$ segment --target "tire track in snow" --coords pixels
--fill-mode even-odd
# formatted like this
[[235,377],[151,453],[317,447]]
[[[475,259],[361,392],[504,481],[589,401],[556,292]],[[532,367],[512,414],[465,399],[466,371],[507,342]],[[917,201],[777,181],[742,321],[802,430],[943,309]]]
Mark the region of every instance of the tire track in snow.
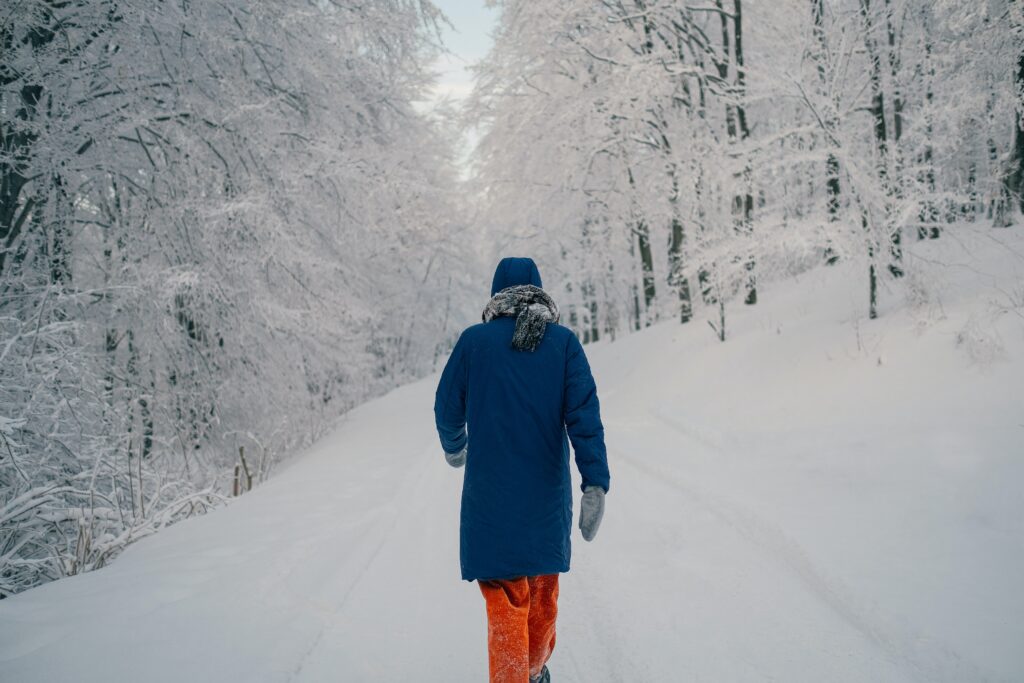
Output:
[[[646,461],[616,452],[614,462],[623,463],[692,501],[795,576],[806,590],[880,651],[890,661],[904,670],[915,680],[930,683],[960,683],[964,681],[1002,681],[984,672],[947,646],[913,630],[910,626],[898,627],[867,606],[858,604],[849,588],[814,564],[801,546],[781,529],[748,509],[685,481],[671,469],[654,467]],[[729,453],[704,435],[696,436],[693,431],[652,409],[649,414],[681,437],[722,455]]]
[[[285,679],[287,683],[291,683],[301,675],[304,667],[319,646],[337,614],[343,611],[348,600],[393,536],[404,511],[395,502],[402,500],[408,500],[407,491],[414,490],[433,464],[430,458],[421,457],[423,464],[414,470],[415,476],[407,476],[404,482],[394,489],[395,493],[387,507],[385,520],[374,525],[372,529],[383,527],[387,529],[380,535],[379,540],[361,562],[361,566],[334,606],[324,618],[311,643],[301,656],[289,676]],[[424,455],[433,450],[425,447],[419,454]]]
[[[608,624],[612,622],[614,610],[602,602],[603,591],[595,589],[594,584],[597,579],[587,572],[580,572],[576,579],[577,584],[586,589],[579,592],[585,599],[572,602],[574,608],[585,613],[584,621],[595,642],[600,644],[599,651],[604,661],[601,680],[611,683],[628,680],[623,674],[619,663],[625,661],[620,644],[620,638],[609,632]],[[578,681],[589,682],[594,677],[586,675],[586,670],[577,660],[574,652],[570,650],[570,660]],[[590,661],[589,665],[592,671],[595,662]],[[592,650],[589,654],[595,654]]]

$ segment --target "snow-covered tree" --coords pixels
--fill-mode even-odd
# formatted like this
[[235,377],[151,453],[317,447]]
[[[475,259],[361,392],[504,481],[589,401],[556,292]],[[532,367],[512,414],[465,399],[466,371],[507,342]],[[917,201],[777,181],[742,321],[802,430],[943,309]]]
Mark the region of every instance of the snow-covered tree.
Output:
[[[956,221],[984,216],[1001,225],[1013,222],[1020,191],[1021,10],[1018,2],[1000,0],[972,3],[897,0],[784,0],[767,4],[720,0],[699,4],[667,0],[532,2],[505,0],[493,53],[480,66],[470,116],[484,118],[486,131],[476,155],[477,181],[489,227],[539,256],[554,274],[581,333],[596,314],[604,332],[639,327],[674,309],[674,317],[689,321],[695,304],[710,305],[714,328],[724,340],[725,304],[739,295],[750,305],[758,300],[756,281],[847,258],[863,264],[867,275],[866,310],[877,315],[878,279],[902,276],[904,241],[917,235],[936,236]],[[691,286],[702,294],[692,302]]]
[[231,472],[243,445],[259,475],[286,449],[314,438],[342,411],[430,368],[464,316],[466,280],[475,266],[462,244],[448,143],[440,129],[413,108],[431,79],[424,66],[435,52],[437,9],[416,0],[376,0],[354,6],[329,0],[300,3],[154,3],[129,0],[29,0],[10,6],[0,30],[0,527],[0,596],[103,564],[125,543],[215,502],[231,488]]

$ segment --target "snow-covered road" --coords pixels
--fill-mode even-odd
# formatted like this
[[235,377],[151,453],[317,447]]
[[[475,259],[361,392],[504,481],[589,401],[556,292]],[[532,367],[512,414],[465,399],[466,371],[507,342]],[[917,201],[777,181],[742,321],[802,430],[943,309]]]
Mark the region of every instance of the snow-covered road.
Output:
[[[969,293],[925,331],[904,313],[856,327],[803,304],[802,291],[832,287],[840,299],[845,275],[833,269],[771,292],[759,310],[736,316],[734,339],[722,346],[704,329],[666,324],[589,351],[602,395],[613,481],[603,527],[594,543],[584,543],[575,529],[573,571],[562,578],[558,643],[550,666],[556,683],[712,681],[1007,681],[1024,679],[1024,493],[1024,428],[1016,389],[1024,384],[1024,334],[1010,318],[998,323],[1007,358],[982,368],[951,343],[973,304]],[[178,525],[136,544],[107,569],[50,584],[0,603],[0,678],[4,683],[146,681],[418,681],[486,680],[485,615],[477,587],[458,578],[458,504],[462,473],[445,465],[432,426],[432,377],[353,410],[335,431],[260,488],[219,511]]]

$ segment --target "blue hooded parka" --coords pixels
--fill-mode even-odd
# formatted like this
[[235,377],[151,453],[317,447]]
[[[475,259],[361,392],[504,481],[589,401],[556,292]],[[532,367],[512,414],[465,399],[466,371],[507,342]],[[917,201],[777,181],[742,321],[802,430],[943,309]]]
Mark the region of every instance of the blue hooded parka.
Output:
[[[595,383],[582,346],[570,329],[548,322],[542,340],[534,351],[515,351],[510,344],[515,326],[514,317],[500,317],[465,329],[452,351],[437,388],[434,407],[436,424],[444,452],[455,453],[468,446],[461,505],[460,554],[462,578],[471,581],[558,573],[569,571],[572,500],[568,446],[571,441],[584,488],[596,485],[608,491],[610,479]],[[506,287],[528,284],[541,287],[540,273],[529,258],[505,258],[499,263],[492,284],[492,296]]]

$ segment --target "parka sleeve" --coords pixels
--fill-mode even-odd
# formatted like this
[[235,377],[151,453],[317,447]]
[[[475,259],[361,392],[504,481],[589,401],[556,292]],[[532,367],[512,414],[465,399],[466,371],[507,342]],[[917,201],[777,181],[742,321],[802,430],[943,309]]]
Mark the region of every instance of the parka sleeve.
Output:
[[459,453],[467,444],[466,419],[467,367],[464,334],[456,344],[443,371],[436,391],[434,409],[436,426],[443,450],[447,453]]
[[596,386],[591,370],[582,346],[575,335],[571,335],[568,344],[566,359],[564,403],[564,419],[566,430],[574,450],[576,463],[582,478],[582,489],[594,485],[599,486],[607,492],[610,484],[610,478]]

